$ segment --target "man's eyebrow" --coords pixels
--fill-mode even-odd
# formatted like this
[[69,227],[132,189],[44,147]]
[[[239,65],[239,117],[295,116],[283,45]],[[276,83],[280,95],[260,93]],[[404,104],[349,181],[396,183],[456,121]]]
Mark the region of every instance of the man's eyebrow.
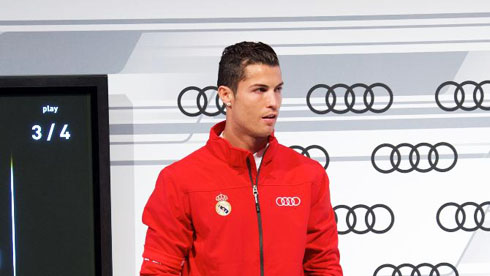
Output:
[[268,87],[268,85],[259,83],[255,83],[255,84],[250,85],[250,87],[257,86],[264,87]]
[[[268,85],[259,83],[254,84],[250,85],[250,87],[258,86],[261,87],[269,87]],[[284,82],[281,82],[281,83],[275,86],[276,87],[283,86],[284,84]]]

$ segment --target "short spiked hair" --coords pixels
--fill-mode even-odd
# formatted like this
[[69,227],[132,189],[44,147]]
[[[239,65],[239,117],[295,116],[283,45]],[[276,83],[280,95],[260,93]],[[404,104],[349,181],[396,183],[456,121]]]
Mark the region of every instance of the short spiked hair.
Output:
[[218,87],[223,85],[228,87],[236,94],[238,83],[245,78],[245,67],[254,64],[263,64],[273,66],[279,66],[279,60],[274,50],[267,44],[260,42],[248,42],[245,41],[226,47],[223,52],[219,63],[218,78],[217,83]]

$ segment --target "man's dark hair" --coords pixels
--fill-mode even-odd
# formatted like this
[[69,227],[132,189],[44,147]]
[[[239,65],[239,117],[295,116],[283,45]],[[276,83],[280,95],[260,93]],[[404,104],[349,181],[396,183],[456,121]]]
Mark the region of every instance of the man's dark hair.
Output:
[[229,87],[235,95],[236,93],[238,82],[245,78],[245,67],[252,64],[263,64],[271,66],[279,66],[279,61],[277,56],[273,49],[267,44],[260,42],[248,42],[244,41],[239,43],[226,47],[223,52],[219,63],[218,78],[217,84],[219,88],[221,85]]

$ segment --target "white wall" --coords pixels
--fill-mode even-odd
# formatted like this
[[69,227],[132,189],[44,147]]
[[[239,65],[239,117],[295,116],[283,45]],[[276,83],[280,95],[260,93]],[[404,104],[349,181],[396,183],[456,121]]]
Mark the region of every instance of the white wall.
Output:
[[[489,199],[488,172],[490,145],[490,117],[488,111],[446,113],[434,103],[435,90],[443,81],[487,80],[490,64],[490,3],[486,1],[355,1],[346,2],[302,1],[297,3],[249,1],[236,2],[222,1],[215,3],[196,1],[169,2],[165,1],[2,1],[0,12],[0,75],[47,74],[109,74],[111,142],[112,212],[114,276],[136,275],[140,266],[145,227],[141,223],[141,212],[160,169],[204,144],[209,126],[223,117],[185,117],[176,106],[178,92],[190,85],[202,87],[215,84],[219,56],[224,46],[243,40],[260,40],[271,44],[280,56],[285,84],[283,107],[277,129],[278,140],[286,145],[322,145],[329,153],[331,162],[327,170],[332,180],[333,205],[386,204],[395,212],[395,224],[387,234],[342,235],[339,242],[346,276],[369,275],[383,263],[437,263],[445,261],[455,264],[461,275],[488,275],[490,239],[486,231],[446,233],[435,224],[435,211],[447,201],[481,203]],[[394,103],[388,112],[381,114],[316,115],[306,106],[305,97],[308,90],[317,83],[333,84],[340,83],[353,84],[359,82],[366,83],[383,82],[394,91]],[[459,159],[454,169],[446,173],[382,174],[373,169],[369,159],[373,148],[380,143],[412,143],[448,141],[458,149]],[[185,104],[192,105],[193,97],[188,97]],[[316,103],[321,105],[321,96],[316,96]],[[325,161],[317,152],[313,157]],[[452,94],[445,90],[449,103]],[[295,137],[309,137],[299,142]]]

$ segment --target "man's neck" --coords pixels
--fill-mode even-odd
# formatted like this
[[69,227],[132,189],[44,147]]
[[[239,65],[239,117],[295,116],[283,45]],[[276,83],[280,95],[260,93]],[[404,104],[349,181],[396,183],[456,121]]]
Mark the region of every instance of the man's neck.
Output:
[[222,137],[228,141],[232,146],[250,151],[251,153],[255,153],[262,149],[266,146],[268,141],[268,137],[263,138],[259,138],[248,136],[239,136],[229,129],[228,130],[225,126],[225,129],[222,134]]

